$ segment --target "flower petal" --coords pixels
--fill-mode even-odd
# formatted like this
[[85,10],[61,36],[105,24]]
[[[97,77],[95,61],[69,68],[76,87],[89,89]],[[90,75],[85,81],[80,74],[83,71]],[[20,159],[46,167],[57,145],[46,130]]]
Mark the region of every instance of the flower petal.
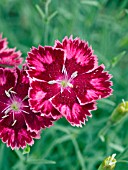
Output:
[[24,118],[27,126],[27,130],[31,132],[36,132],[36,133],[42,128],[44,128],[49,127],[53,125],[52,121],[53,119],[51,117],[41,116],[37,114],[33,113],[29,113],[31,114],[24,114]]
[[[34,142],[33,138],[34,134],[29,131],[26,131],[26,129],[22,129],[24,128],[17,130],[19,131],[12,129],[14,128],[11,128],[0,126],[0,137],[4,143],[6,143],[8,147],[11,147],[13,149],[17,149],[22,148],[22,149],[26,147],[26,143],[27,144],[32,146],[34,143]],[[37,136],[35,133],[35,138]]]
[[[4,143],[7,143],[7,146],[11,147],[13,149],[23,148],[27,145],[26,144],[32,145],[34,143],[33,138],[39,138],[39,131],[41,128],[37,131],[28,131],[31,129],[27,129],[25,120],[24,119],[24,115],[26,115],[18,111],[16,115],[15,112],[11,111],[7,114],[3,115],[5,113],[2,113],[2,117],[0,119],[0,137]],[[36,116],[33,112],[33,117],[37,117]],[[14,123],[14,118],[16,121],[15,125]],[[38,121],[35,123],[37,124],[40,122]],[[42,122],[42,126],[43,124],[45,122]],[[35,130],[35,127],[34,128]]]
[[101,65],[96,69],[89,73],[83,74],[76,77],[73,82],[73,88],[76,94],[80,104],[85,104],[99,99],[108,97],[112,93],[112,89],[110,87],[112,84],[111,80],[110,82],[111,75],[106,72],[102,71],[104,70],[104,65]]
[[8,42],[7,43],[6,38],[2,39],[2,35],[0,33],[0,52],[2,52],[5,48],[6,50],[7,46]]
[[94,54],[93,56],[93,52],[91,48],[92,47],[89,47],[87,42],[83,41],[78,38],[76,38],[73,40],[71,36],[68,40],[68,36],[67,38],[66,36],[61,44],[59,41],[56,41],[55,45],[55,49],[56,48],[64,49],[66,55],[66,59],[65,66],[68,73],[70,75],[76,71],[78,72],[78,74],[84,73],[89,71],[93,69],[98,66],[97,62],[97,58]]
[[17,74],[18,75],[17,79],[17,83],[15,87],[15,89],[14,89],[17,94],[17,95],[20,99],[24,100],[25,96],[27,99],[28,94],[28,90],[30,85],[29,84],[29,80],[27,76],[27,74],[25,68],[21,69],[21,70],[17,68],[16,67],[15,71]]
[[87,116],[88,116],[92,117],[91,116],[90,110],[95,110],[96,108],[95,103],[90,103],[83,106],[80,105],[77,100],[73,91],[69,91],[66,89],[61,93],[60,93],[53,98],[52,99],[51,101],[54,107],[65,117],[72,126],[80,126],[81,128],[82,124],[85,124],[85,119],[87,122]]
[[63,51],[59,49],[55,49],[51,47],[45,47],[39,46],[38,49],[34,48],[28,54],[27,61],[29,68],[28,72],[29,76],[29,77],[33,78],[33,77],[38,79],[41,80],[47,81],[54,80],[58,79],[61,75],[62,77],[62,70],[64,62],[64,53]]
[[58,93],[60,89],[59,89],[57,84],[49,85],[49,84],[45,82],[41,82],[36,80],[31,82],[31,86],[29,90],[29,102],[31,109],[36,112],[40,112],[47,115],[51,115],[52,113],[53,117],[53,118],[57,119],[62,116],[60,116],[60,115],[52,105],[50,101],[50,97],[51,98]]
[[11,88],[15,86],[17,78],[17,74],[11,69],[7,69],[6,67],[6,69],[0,68],[0,95],[1,93],[0,101],[3,102],[5,101],[7,97],[6,92],[7,91]]
[[15,52],[15,48],[13,49],[7,49],[0,53],[0,63],[1,65],[12,66],[16,66],[21,64],[23,60],[20,56],[21,56],[21,52],[19,51]]
[[15,52],[16,48],[11,48],[9,49],[7,45],[8,43],[6,38],[2,39],[2,34],[0,34],[0,65],[4,67],[7,66],[17,66],[21,64],[23,60],[23,58],[21,58],[21,52],[19,51],[16,52],[16,50]]

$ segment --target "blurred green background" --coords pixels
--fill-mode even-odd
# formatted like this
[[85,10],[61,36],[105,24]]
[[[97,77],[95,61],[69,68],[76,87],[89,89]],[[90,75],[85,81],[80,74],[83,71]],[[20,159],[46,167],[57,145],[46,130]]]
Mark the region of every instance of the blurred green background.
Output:
[[[101,141],[98,136],[99,131],[104,127],[113,110],[123,99],[128,101],[128,0],[58,0],[12,0],[0,0],[0,30],[3,34],[3,37],[7,37],[9,42],[9,47],[15,47],[22,52],[22,56],[25,58],[32,45],[36,47],[40,44],[43,45],[54,45],[54,41],[58,38],[61,42],[65,35],[70,36],[72,33],[73,37],[77,36],[84,40],[88,41],[93,48],[95,54],[98,56],[99,64],[103,63],[113,76],[112,80],[114,85],[113,87],[114,91],[112,96],[107,99],[104,99],[98,102],[98,110],[92,112],[93,116],[86,124],[83,128],[71,127],[69,123],[64,119],[59,120],[52,128],[43,131],[41,140],[36,140],[34,145],[32,147],[29,157],[35,160],[26,163],[22,160],[23,156],[18,150],[17,152],[13,151],[0,141],[0,170],[79,170],[96,170],[104,158],[115,153],[120,156],[120,160],[128,160],[128,119],[127,117],[117,125],[111,128],[105,136],[105,142]],[[115,170],[128,170],[128,162],[123,163],[118,162]]]

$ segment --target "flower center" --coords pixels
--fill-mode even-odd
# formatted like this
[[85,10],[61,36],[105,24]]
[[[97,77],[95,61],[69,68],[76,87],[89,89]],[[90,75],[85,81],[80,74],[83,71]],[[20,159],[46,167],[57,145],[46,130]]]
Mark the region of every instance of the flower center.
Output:
[[13,121],[12,126],[14,126],[16,124],[17,120],[15,119],[15,115],[20,113],[22,112],[26,114],[28,114],[30,113],[26,111],[25,108],[30,106],[26,105],[24,105],[23,102],[25,100],[29,97],[27,96],[25,96],[22,100],[18,97],[16,97],[17,92],[16,94],[16,92],[12,90],[14,88],[12,87],[7,91],[6,89],[5,92],[6,96],[9,98],[8,102],[7,107],[6,107],[2,110],[2,114],[3,112],[4,114],[2,117],[2,119],[4,119],[9,116],[10,116],[11,113]]
[[16,101],[14,101],[11,105],[11,107],[10,108],[15,111],[19,111],[20,107],[20,103],[19,103]]
[[50,84],[56,84],[56,83],[61,85],[61,88],[65,88],[68,87],[73,88],[73,84],[71,83],[74,78],[77,77],[78,72],[76,71],[73,73],[72,74],[70,78],[69,79],[67,73],[66,68],[63,69],[64,75],[64,79],[60,80],[52,80],[47,83]]
[[67,80],[64,80],[60,81],[60,84],[62,88],[69,87],[73,88],[73,85]]
[[62,87],[66,87],[68,85],[68,81],[64,80],[63,79],[60,83]]

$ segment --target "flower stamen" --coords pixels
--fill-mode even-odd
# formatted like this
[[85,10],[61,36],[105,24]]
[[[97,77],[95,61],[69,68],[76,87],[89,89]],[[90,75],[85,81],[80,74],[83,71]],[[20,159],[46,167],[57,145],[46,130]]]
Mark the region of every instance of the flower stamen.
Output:
[[77,78],[78,72],[79,71],[75,71],[73,74],[72,72],[71,79],[74,79],[76,76]]
[[22,101],[26,100],[27,98],[28,100],[28,95],[24,97]]
[[6,89],[5,92],[6,96],[10,98],[11,97],[10,93],[16,94],[16,92],[12,90],[14,88],[12,87],[7,91]]
[[5,115],[1,118],[3,119],[9,116],[10,115]]
[[17,120],[15,119],[15,115],[13,111],[13,121],[12,126],[14,126],[16,124]]
[[14,120],[13,124],[11,125],[14,126],[16,124],[17,120]]
[[31,114],[30,113],[24,110],[20,110],[27,114]]
[[8,108],[6,109],[8,110],[5,110],[5,113],[4,111],[5,115],[9,113],[11,109],[10,107]]
[[54,84],[58,82],[56,80],[52,80],[47,82],[49,83],[47,84]]
[[8,90],[7,92],[5,89],[5,92],[6,96],[10,98],[11,96]]

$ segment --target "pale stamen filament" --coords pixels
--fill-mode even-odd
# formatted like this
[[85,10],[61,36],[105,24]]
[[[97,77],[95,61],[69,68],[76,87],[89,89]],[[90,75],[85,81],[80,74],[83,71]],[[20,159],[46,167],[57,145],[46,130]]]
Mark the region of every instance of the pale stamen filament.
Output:
[[30,107],[28,105],[24,105],[23,107]]
[[3,119],[9,116],[8,114],[11,110],[10,105],[9,105],[1,112],[3,113],[4,111],[5,115],[1,118]]
[[6,89],[5,92],[6,96],[10,98],[11,98],[10,92],[11,93],[12,93],[16,94],[17,93],[12,90],[14,88],[12,87],[7,91]]
[[10,106],[9,104],[2,112],[2,113],[6,111]]
[[13,111],[13,122],[12,126],[14,126],[16,124],[17,120],[15,119],[15,115]]
[[31,114],[30,113],[26,111],[21,109],[21,111],[27,114]]
[[5,92],[6,96],[10,98],[11,96],[9,92],[5,90]]
[[24,97],[22,101],[26,100],[27,98],[28,100],[28,95]]
[[18,94],[14,91],[10,91],[11,93],[16,94]]
[[14,126],[16,124],[17,120],[14,120],[13,124],[11,125]]
[[9,109],[5,110],[4,114],[5,112],[5,115],[9,113],[11,110],[11,108],[7,108]]
[[70,76],[69,82],[71,82],[76,76],[77,78],[78,72],[79,71],[74,71],[76,72],[72,73],[71,78]]
[[68,76],[67,71],[65,65],[63,65],[62,72],[62,74],[63,72],[65,76]]
[[3,119],[9,116],[10,115],[5,115],[1,118]]
[[47,84],[53,84],[60,83],[56,80],[52,80],[47,82],[49,83]]

